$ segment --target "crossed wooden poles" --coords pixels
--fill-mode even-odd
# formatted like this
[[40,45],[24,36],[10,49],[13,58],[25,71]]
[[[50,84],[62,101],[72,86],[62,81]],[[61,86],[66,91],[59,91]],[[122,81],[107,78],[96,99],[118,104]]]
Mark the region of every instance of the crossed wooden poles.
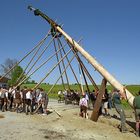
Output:
[[[55,84],[61,79],[63,86],[64,90],[65,89],[64,78],[63,80],[63,75],[65,75],[68,87],[69,90],[70,88],[68,76],[66,70],[69,66],[78,84],[79,85],[78,78],[77,78],[73,68],[72,67],[71,62],[75,57],[78,62],[82,72],[86,86],[87,89],[90,93],[86,77],[87,76],[88,77],[94,87],[96,91],[99,91],[99,95],[97,98],[93,112],[91,118],[92,120],[97,121],[98,117],[98,110],[101,102],[101,98],[105,91],[105,87],[107,82],[108,82],[114,87],[119,90],[123,93],[124,89],[123,85],[120,84],[103,66],[97,62],[98,61],[87,52],[74,40],[65,32],[63,30],[61,26],[60,26],[46,15],[43,13],[38,9],[32,8],[30,5],[28,8],[33,11],[36,16],[40,16],[46,20],[51,26],[51,29],[45,37],[39,42],[37,46],[36,46],[28,53],[14,66],[4,75],[0,78],[0,80],[4,77],[18,65],[27,57],[33,52],[34,52],[34,54],[27,65],[25,69],[17,81],[17,86],[19,86],[23,83],[39,69],[44,65],[54,56],[56,56],[57,60],[57,64],[53,66],[53,67],[38,84],[35,85],[34,89],[36,89],[50,74],[54,69],[58,66],[60,74],[60,77],[57,79]],[[55,53],[49,57],[49,58],[33,71],[30,75],[25,77],[23,75],[33,60],[40,49],[41,45],[43,44],[50,34],[52,34],[52,38],[48,44],[44,49],[37,59],[32,65],[28,71],[27,71],[26,75],[29,74],[29,73],[36,64],[41,57],[50,45],[53,42],[55,50]],[[92,77],[83,63],[83,62],[80,58],[78,53],[82,54],[85,58],[94,68],[96,70],[103,76],[103,79],[102,84],[100,89],[98,89],[98,87],[94,81]],[[133,101],[134,97],[126,88],[125,92],[125,96],[127,96],[127,99],[130,105],[133,106]],[[62,45],[60,38],[62,37],[62,35],[70,48],[71,49],[67,52],[66,53],[64,49],[65,45]],[[68,56],[68,54],[72,51],[74,55],[73,56],[69,61]],[[66,67],[64,60],[66,58],[68,64]],[[53,88],[56,85],[53,85],[49,91],[48,93],[50,93]],[[82,91],[81,86],[79,86],[79,87],[80,91]],[[60,53],[60,57],[59,59],[58,52]],[[62,50],[64,54],[63,56],[62,54]],[[55,44],[57,40],[57,45]],[[62,63],[62,67],[61,66],[60,63]],[[57,48],[57,47],[58,45],[58,51]],[[63,72],[62,69],[63,66]],[[52,32],[53,29],[53,34]]]

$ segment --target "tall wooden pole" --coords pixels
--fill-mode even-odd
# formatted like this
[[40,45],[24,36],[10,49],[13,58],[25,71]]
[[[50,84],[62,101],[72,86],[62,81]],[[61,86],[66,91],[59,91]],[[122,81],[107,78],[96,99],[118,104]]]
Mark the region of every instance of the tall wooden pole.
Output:
[[[95,91],[98,91],[99,90],[98,87],[93,79],[85,66],[79,56],[77,52],[75,52],[77,51],[73,49],[73,51],[72,49],[73,53],[75,53],[76,58],[81,65],[82,68],[90,80],[95,89]],[[70,43],[69,46],[72,46]]]
[[[123,85],[118,82],[103,66],[99,63],[98,62],[96,59],[87,52],[74,40],[65,32],[63,31],[61,27],[46,15],[39,10],[31,7],[32,6],[27,7],[31,10],[33,10],[35,15],[38,16],[40,16],[44,18],[52,27],[66,38],[68,42],[70,42],[75,48],[76,49],[84,56],[87,60],[101,75],[114,87],[119,90],[123,93],[124,92]],[[133,103],[134,97],[126,88],[126,93],[127,99],[130,105],[133,106]]]
[[[121,91],[122,94],[124,91],[124,86],[117,81],[103,66],[99,63],[98,63],[96,59],[87,52],[75,41],[67,34],[58,26],[54,27],[67,39],[67,41],[71,43],[87,60],[104,78],[109,82],[112,86]],[[125,90],[126,92],[127,99],[130,105],[133,106],[133,103],[134,97],[127,89]]]
[[[66,90],[63,77],[62,75],[61,78],[64,91],[65,90]],[[62,72],[61,68],[60,63],[59,63],[58,64],[58,65],[60,76],[61,74],[61,70]],[[56,53],[56,56],[57,62],[59,62],[59,57],[58,54],[59,53]],[[54,44],[55,52],[57,52],[57,51],[55,41],[54,39]]]

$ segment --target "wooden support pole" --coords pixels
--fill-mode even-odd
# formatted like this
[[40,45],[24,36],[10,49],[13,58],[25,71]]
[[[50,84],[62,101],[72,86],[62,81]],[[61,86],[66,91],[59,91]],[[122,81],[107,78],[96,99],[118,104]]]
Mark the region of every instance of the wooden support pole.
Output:
[[81,70],[85,83],[88,93],[90,93],[90,91],[86,77],[84,71],[82,67],[82,65],[80,61],[78,61],[80,66]]
[[[70,86],[68,76],[66,71],[65,70],[64,75],[65,75],[68,86],[69,92],[70,90]],[[57,38],[58,48],[59,50],[61,45],[60,43]],[[63,59],[62,61],[63,69],[65,69],[65,64]],[[60,51],[60,56],[62,59],[63,56],[61,50]]]
[[70,64],[75,57],[75,54],[71,59],[70,61],[69,59],[69,62],[59,77],[56,81],[54,85],[50,88],[47,94],[49,94],[57,83],[66,70],[70,65]]
[[[98,87],[92,77],[83,63],[80,58],[78,54],[74,48],[73,51],[76,55],[77,60],[79,61],[81,66],[88,77],[95,89],[97,92],[99,90]],[[72,45],[72,44],[71,43],[71,45]]]
[[[115,79],[116,78],[112,76],[100,63],[92,56],[87,52],[74,40],[65,32],[63,30],[61,27],[46,15],[39,10],[34,8],[30,6],[28,6],[28,9],[32,10],[33,12],[34,10],[34,14],[40,16],[46,20],[50,25],[54,27],[56,31],[57,31],[66,38],[69,43],[73,44],[73,45],[77,51],[79,51],[87,60],[104,78],[114,87],[119,90],[124,94],[123,91],[124,93],[124,86]],[[133,106],[134,95],[126,89],[126,94],[128,101],[131,106]]]
[[17,66],[25,59],[33,52],[34,52],[34,50],[43,44],[48,37],[50,32],[50,30],[48,33],[37,45],[29,52],[19,61],[10,69],[3,75],[0,77],[0,81],[5,77]]
[[99,92],[99,93],[95,102],[95,103],[91,117],[91,120],[97,122],[97,121],[99,117],[99,112],[102,102],[102,98],[105,92],[106,84],[107,84],[107,80],[105,79],[103,79],[102,82]]
[[[61,78],[64,91],[65,90],[66,90],[63,77],[62,75]],[[62,72],[61,68],[60,63],[58,63],[59,64],[58,65],[60,76]],[[57,52],[57,51],[55,40],[54,39],[54,44],[55,52]],[[56,56],[57,62],[59,62],[59,59],[58,53],[56,53]]]
[[[76,81],[78,84],[80,91],[81,93],[82,91],[82,89],[79,82],[77,77],[71,64],[70,63],[70,68],[76,80]],[[66,54],[65,50],[64,49],[63,47],[62,49],[63,53]],[[69,64],[69,60],[67,56],[66,55],[66,59]],[[62,46],[63,46],[59,38],[58,39],[58,40],[61,45]],[[79,41],[78,40],[78,42],[79,42]]]

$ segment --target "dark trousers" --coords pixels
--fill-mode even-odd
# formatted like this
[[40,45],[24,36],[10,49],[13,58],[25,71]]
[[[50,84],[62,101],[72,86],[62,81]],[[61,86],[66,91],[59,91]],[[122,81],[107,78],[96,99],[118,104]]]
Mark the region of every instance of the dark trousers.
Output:
[[13,101],[13,96],[11,96],[10,101],[10,109],[12,109]]
[[125,131],[126,129],[126,120],[124,111],[121,105],[122,104],[114,104],[114,106],[117,112],[119,113],[121,122],[121,131]]

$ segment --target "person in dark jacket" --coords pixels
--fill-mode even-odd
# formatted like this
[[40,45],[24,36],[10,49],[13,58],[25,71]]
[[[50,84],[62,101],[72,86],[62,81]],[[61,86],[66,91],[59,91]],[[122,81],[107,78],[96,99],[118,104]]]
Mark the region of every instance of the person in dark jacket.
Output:
[[133,104],[135,112],[136,126],[136,136],[140,136],[140,90],[138,93],[139,95],[134,98]]
[[114,106],[117,112],[119,113],[121,122],[121,132],[125,133],[126,132],[127,132],[126,124],[126,120],[124,110],[122,107],[121,100],[122,97],[119,90],[115,89],[114,89],[112,98]]

